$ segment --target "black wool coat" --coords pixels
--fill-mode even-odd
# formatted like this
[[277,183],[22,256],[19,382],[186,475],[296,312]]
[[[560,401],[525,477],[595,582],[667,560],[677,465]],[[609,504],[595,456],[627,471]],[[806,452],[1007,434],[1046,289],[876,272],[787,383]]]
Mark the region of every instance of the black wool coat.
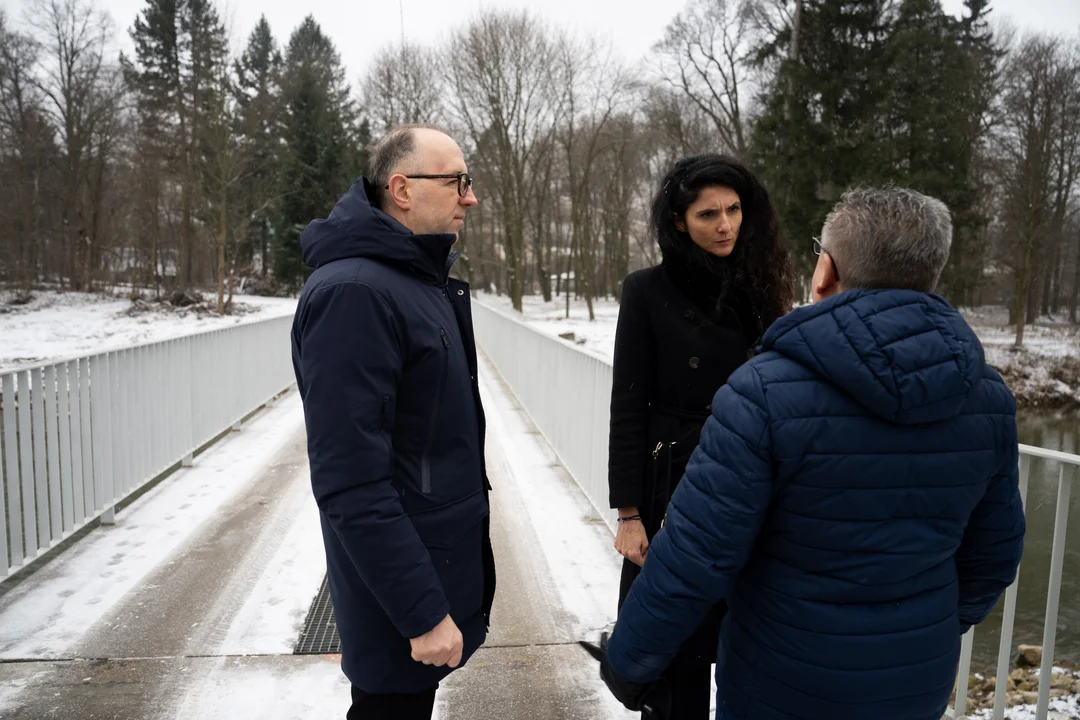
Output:
[[[683,475],[690,455],[698,443],[701,429],[710,412],[713,397],[734,370],[747,360],[763,329],[760,318],[742,293],[734,291],[718,310],[715,300],[719,287],[706,287],[709,277],[681,272],[673,261],[633,273],[624,280],[615,344],[609,444],[609,499],[611,508],[638,507],[650,542],[660,528],[671,495]],[[684,646],[676,662],[711,663],[715,660],[719,625],[725,609],[721,604]],[[641,568],[625,560],[619,598],[620,608]]]

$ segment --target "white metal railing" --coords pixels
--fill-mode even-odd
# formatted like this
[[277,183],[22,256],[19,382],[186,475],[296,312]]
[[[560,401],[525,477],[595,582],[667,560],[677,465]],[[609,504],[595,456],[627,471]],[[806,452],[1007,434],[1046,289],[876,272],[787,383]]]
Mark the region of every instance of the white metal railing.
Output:
[[614,532],[617,513],[609,509],[607,476],[609,416],[613,368],[608,362],[572,347],[533,328],[506,312],[475,301],[473,317],[477,341],[576,482]]
[[[477,341],[526,411],[595,508],[614,532],[616,513],[608,508],[607,461],[612,368],[609,363],[536,329],[510,313],[478,301],[473,304]],[[1020,488],[1025,504],[1032,460],[1060,464],[1054,537],[1052,546],[1047,606],[1044,622],[1043,654],[1036,719],[1046,720],[1049,707],[1053,661],[1063,568],[1071,484],[1080,467],[1080,456],[1021,444]],[[1006,688],[1010,669],[1018,580],[1006,591],[997,672],[997,689]],[[967,694],[975,629],[964,635],[958,678],[957,699],[947,716],[962,720],[967,717]],[[996,692],[993,720],[1004,719],[1007,692]]]
[[95,518],[111,524],[117,504],[177,462],[190,466],[194,452],[225,430],[238,428],[242,419],[294,383],[289,346],[290,317],[279,317],[0,373],[0,581],[16,574]]
[[[1032,460],[1055,463],[1059,469],[1054,531],[1051,553],[1046,611],[1044,616],[1043,653],[1040,671],[1036,720],[1046,720],[1048,716],[1058,618],[1072,483],[1080,470],[1080,456],[1026,445],[1020,445],[1020,493],[1026,508]],[[1017,591],[1020,576],[1006,591],[998,656],[995,699],[992,718],[998,720],[1004,718],[1008,694],[1005,690],[1010,672]],[[975,631],[973,627],[963,638],[955,703],[947,716],[960,720],[967,718],[967,693]]]

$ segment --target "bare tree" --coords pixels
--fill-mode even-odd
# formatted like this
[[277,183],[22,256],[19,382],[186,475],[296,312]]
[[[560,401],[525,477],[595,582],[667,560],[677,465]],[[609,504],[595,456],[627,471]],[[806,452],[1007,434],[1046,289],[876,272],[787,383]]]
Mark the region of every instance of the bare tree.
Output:
[[104,159],[94,153],[103,147],[94,145],[118,112],[121,88],[117,80],[117,69],[105,63],[105,51],[112,29],[108,16],[96,9],[91,0],[31,0],[28,17],[42,51],[35,82],[46,100],[45,108],[59,135],[61,151],[61,186],[59,205],[62,216],[60,252],[65,260],[60,282],[68,278],[77,289],[84,286],[87,275],[87,248],[100,241],[93,231],[95,214],[100,220],[100,202],[104,189],[94,183],[104,179],[100,162]]
[[667,27],[664,39],[655,47],[660,59],[660,72],[665,81],[682,92],[713,122],[726,150],[743,157],[747,150],[745,104],[746,86],[751,68],[750,61],[753,53],[751,14],[748,7],[729,0],[690,0],[688,6]]
[[30,36],[15,31],[8,26],[6,17],[0,9],[0,141],[0,161],[3,167],[3,213],[0,234],[13,270],[10,278],[28,291],[37,279],[42,258],[45,229],[43,207],[45,193],[49,184],[48,167],[55,149],[54,135],[43,110],[44,100],[35,82],[34,71],[38,56],[38,47]]
[[531,174],[535,171],[542,142],[538,142],[554,123],[557,105],[550,72],[553,56],[552,43],[545,27],[526,13],[486,12],[452,37],[445,62],[450,68],[451,94],[454,98],[453,113],[465,128],[476,150],[476,159],[483,164],[492,182],[490,187],[501,214],[509,288],[514,308],[521,311],[525,282],[526,214]]
[[371,68],[362,83],[364,104],[375,123],[374,131],[378,134],[384,134],[396,125],[404,123],[434,123],[441,120],[445,110],[443,106],[444,89],[441,80],[443,73],[437,53],[423,45],[385,46],[375,57]]
[[558,82],[564,93],[564,118],[560,136],[565,158],[571,203],[571,253],[574,260],[577,291],[585,298],[591,320],[595,319],[593,301],[596,295],[597,248],[595,209],[593,192],[595,166],[602,150],[608,124],[627,100],[634,81],[630,73],[614,60],[610,48],[603,48],[593,39],[578,43],[565,37],[558,47]]
[[[1022,347],[1039,257],[1044,250],[1045,239],[1053,225],[1056,203],[1071,196],[1077,175],[1069,160],[1062,162],[1062,143],[1072,144],[1068,154],[1074,161],[1076,137],[1069,137],[1070,117],[1080,113],[1076,88],[1079,75],[1076,60],[1059,39],[1036,36],[1026,39],[1015,52],[1006,73],[1004,104],[1006,114],[1001,133],[1001,146],[1004,150],[1003,177],[1008,199],[1007,223],[1016,240],[1015,277],[1012,311],[1012,318],[1016,325],[1016,345]],[[1071,98],[1064,104],[1062,98]]]
[[563,172],[555,142],[555,127],[538,139],[536,171],[530,177],[528,221],[533,237],[533,257],[539,286],[545,302],[551,302],[552,296],[551,276],[554,269],[552,262],[556,260],[552,229],[559,219],[558,206],[562,199],[556,174]]
[[1049,231],[1047,239],[1050,247],[1043,257],[1048,260],[1044,265],[1041,307],[1044,313],[1056,312],[1060,303],[1061,288],[1063,284],[1064,256],[1067,252],[1066,241],[1067,222],[1071,213],[1077,210],[1073,201],[1080,170],[1080,42],[1073,41],[1062,48],[1062,73],[1061,92],[1056,98],[1059,126],[1052,146],[1053,184],[1054,190],[1050,208]]
[[[606,150],[598,167],[598,172],[606,181],[596,185],[600,189],[599,206],[601,210],[604,245],[607,257],[606,270],[607,286],[604,290],[620,298],[623,281],[631,269],[631,238],[648,235],[649,187],[645,181],[649,150],[647,129],[637,116],[624,112],[610,122],[607,131]],[[653,264],[654,257],[650,254],[645,256],[648,264]],[[649,246],[652,250],[656,245],[649,236]],[[643,187],[647,191],[643,194],[639,191]]]

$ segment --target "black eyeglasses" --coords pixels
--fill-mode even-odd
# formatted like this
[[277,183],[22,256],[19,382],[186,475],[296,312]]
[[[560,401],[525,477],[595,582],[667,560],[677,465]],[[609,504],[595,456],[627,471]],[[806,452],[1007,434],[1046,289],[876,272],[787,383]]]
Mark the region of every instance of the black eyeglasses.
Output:
[[[472,187],[473,181],[469,173],[464,173],[446,174],[435,174],[407,175],[403,176],[409,179],[457,179],[457,188],[459,196],[466,197]],[[389,190],[389,184],[384,188]]]
[[829,258],[834,274],[835,282],[840,283],[840,277],[836,263],[833,257],[822,245],[819,237],[813,237],[813,244],[815,255],[819,256],[823,254]]

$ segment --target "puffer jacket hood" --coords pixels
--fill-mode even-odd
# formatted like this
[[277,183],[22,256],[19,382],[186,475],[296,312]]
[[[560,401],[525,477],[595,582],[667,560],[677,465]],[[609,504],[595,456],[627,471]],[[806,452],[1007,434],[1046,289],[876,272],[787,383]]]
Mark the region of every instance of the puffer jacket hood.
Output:
[[764,336],[762,350],[772,350],[793,359],[848,394],[875,415],[898,424],[911,425],[945,420],[958,414],[979,383],[984,370],[984,353],[978,338],[959,313],[940,296],[912,291],[850,291],[798,310],[777,321]]

